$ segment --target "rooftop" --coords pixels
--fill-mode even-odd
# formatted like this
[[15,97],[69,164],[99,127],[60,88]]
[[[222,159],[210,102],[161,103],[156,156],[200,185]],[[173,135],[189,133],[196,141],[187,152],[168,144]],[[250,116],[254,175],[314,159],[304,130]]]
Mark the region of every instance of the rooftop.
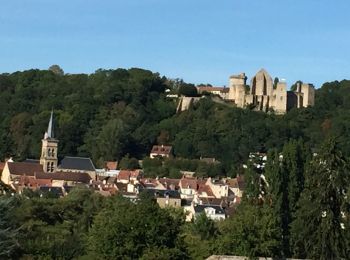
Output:
[[68,169],[86,171],[95,171],[95,168],[90,158],[78,157],[72,157],[66,156],[60,163],[59,168],[62,169]]

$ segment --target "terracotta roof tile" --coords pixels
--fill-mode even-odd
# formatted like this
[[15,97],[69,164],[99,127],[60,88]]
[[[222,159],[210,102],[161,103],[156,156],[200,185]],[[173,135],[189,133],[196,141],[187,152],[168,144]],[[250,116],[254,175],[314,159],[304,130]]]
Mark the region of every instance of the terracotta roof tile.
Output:
[[114,161],[107,161],[105,164],[105,168],[107,168],[109,170],[116,170],[118,165],[118,162]]
[[180,187],[185,188],[189,188],[195,190],[196,190],[200,187],[199,186],[197,182],[197,179],[193,178],[182,178],[180,181]]
[[61,171],[63,172],[47,173],[36,173],[35,176],[36,179],[47,179],[58,180],[71,181],[85,183],[87,184],[90,183],[91,178],[88,173],[72,172],[65,172]]
[[175,189],[175,190],[179,189],[179,187],[180,179],[161,178],[157,180],[159,181],[157,182],[159,182],[167,189]]
[[5,163],[4,162],[0,162],[0,173],[1,173],[5,166]]
[[8,162],[7,161],[10,173],[10,174],[15,175],[21,175],[34,176],[35,173],[42,173],[43,171],[43,166],[40,164],[24,162]]
[[117,179],[120,180],[129,180],[131,178],[137,178],[141,175],[141,171],[139,170],[121,170],[119,174],[118,175]]
[[151,151],[151,153],[154,153],[160,155],[170,155],[172,148],[172,146],[158,145],[154,145]]
[[199,197],[202,193],[206,193],[207,196],[214,196],[214,195],[211,189],[208,185],[204,185],[200,184],[198,190]]

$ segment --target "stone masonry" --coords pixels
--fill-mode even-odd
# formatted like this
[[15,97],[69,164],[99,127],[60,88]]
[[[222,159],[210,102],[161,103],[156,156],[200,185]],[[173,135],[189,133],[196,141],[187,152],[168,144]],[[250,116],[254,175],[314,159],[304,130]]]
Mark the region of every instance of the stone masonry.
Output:
[[279,82],[274,86],[272,78],[265,69],[261,69],[251,80],[250,89],[246,84],[247,78],[244,73],[231,76],[229,80],[229,87],[228,100],[233,101],[237,106],[242,108],[249,107],[253,108],[254,110],[267,112],[272,111],[278,114],[284,114],[293,107],[298,108],[310,106],[314,105],[315,90],[313,84],[307,84],[297,83],[297,87],[296,91],[287,91],[287,84],[284,82]]

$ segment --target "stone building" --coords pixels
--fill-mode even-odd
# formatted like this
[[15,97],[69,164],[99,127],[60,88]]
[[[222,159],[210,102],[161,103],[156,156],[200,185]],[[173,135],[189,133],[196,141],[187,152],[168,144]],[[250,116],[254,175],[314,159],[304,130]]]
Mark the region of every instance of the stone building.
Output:
[[284,82],[278,82],[274,87],[274,83],[271,77],[265,69],[261,69],[251,80],[249,88],[246,83],[247,78],[244,72],[238,75],[234,75],[229,78],[229,88],[228,99],[234,102],[239,107],[243,108],[251,106],[254,110],[262,111],[266,112],[273,111],[278,114],[283,114],[293,107],[300,108],[314,105],[314,98],[315,92],[313,84],[297,84],[297,88],[296,91],[287,91],[287,84]]
[[54,138],[53,123],[53,111],[51,111],[51,114],[47,131],[45,132],[44,137],[42,140],[42,150],[40,159],[40,163],[43,167],[44,172],[55,172],[57,168],[58,159],[57,156],[58,140]]

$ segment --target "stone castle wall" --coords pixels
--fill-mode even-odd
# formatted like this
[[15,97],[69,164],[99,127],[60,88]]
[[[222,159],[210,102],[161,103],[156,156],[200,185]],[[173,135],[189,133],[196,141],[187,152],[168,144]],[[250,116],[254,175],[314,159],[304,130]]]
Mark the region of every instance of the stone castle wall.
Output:
[[251,79],[251,82],[249,92],[247,90],[246,82],[247,78],[244,73],[231,76],[229,80],[229,88],[228,99],[234,102],[239,107],[243,108],[251,106],[256,110],[265,112],[272,111],[278,114],[283,114],[293,107],[297,108],[310,106],[314,105],[315,90],[313,84],[303,84],[299,83],[295,92],[287,91],[287,84],[284,82],[278,82],[276,87],[274,88],[272,79],[266,70],[262,69]]

